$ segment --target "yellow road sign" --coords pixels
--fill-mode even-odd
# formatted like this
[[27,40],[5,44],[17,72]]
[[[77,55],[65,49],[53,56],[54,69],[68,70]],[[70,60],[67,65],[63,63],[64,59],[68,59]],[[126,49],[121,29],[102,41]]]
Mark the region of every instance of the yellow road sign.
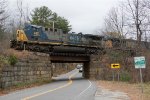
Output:
[[120,68],[120,64],[111,64],[111,68],[114,69],[119,69]]

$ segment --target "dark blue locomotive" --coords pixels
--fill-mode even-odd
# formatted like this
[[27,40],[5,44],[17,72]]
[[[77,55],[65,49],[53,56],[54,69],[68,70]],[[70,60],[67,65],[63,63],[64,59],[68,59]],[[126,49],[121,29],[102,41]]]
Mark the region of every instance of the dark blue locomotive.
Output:
[[74,52],[72,53],[79,52],[81,53],[90,52],[97,49],[102,47],[102,43],[103,37],[101,36],[89,34],[85,34],[79,33],[78,34],[74,33],[63,33],[61,29],[57,29],[47,28],[41,26],[31,25],[28,24],[27,26],[26,24],[23,30],[17,30],[16,37],[16,39],[12,40],[11,43],[11,47],[17,49],[24,50],[28,50],[42,52]]

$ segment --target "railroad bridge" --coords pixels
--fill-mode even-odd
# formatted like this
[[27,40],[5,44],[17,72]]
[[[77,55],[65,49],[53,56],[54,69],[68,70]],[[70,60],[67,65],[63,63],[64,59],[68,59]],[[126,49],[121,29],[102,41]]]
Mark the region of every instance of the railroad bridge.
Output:
[[83,63],[83,77],[86,78],[94,78],[95,76],[96,71],[95,71],[97,66],[101,63],[97,60],[95,60],[98,56],[99,54],[97,53],[104,50],[101,48],[92,48],[90,54],[88,49],[88,53],[87,50],[80,47],[81,51],[78,50],[80,49],[75,49],[74,47],[74,50],[68,51],[63,51],[62,48],[58,49],[57,47],[57,50],[53,50],[53,52],[49,53],[50,58],[50,62],[53,63]]
[[[72,47],[70,46],[64,47],[58,46],[60,47],[54,47],[53,51],[49,53],[50,58],[50,62],[53,63],[83,63],[83,77],[86,78],[92,78],[92,79],[96,77],[99,72],[98,73],[98,69],[102,68],[103,66],[103,65],[100,59],[101,59],[102,56],[107,50],[112,51],[117,51],[130,52],[131,56],[133,56],[135,52],[130,48],[125,48],[127,47],[121,48],[106,48],[102,47],[96,48],[88,48],[88,49],[84,47],[85,48],[79,47]],[[71,47],[72,49],[71,51],[70,49]],[[68,49],[69,48],[69,51]]]

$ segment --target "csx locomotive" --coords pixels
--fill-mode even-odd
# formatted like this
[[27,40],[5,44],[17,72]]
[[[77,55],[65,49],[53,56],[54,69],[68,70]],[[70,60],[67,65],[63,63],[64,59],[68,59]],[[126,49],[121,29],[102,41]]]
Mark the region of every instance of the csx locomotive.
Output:
[[78,33],[79,34],[73,33],[64,33],[59,29],[46,28],[41,26],[33,25],[28,24],[27,26],[26,24],[23,30],[17,30],[16,37],[16,39],[12,40],[11,41],[11,48],[13,48],[23,50],[28,50],[40,52],[57,52],[62,53],[60,52],[78,53],[83,53],[87,52],[88,53],[92,53],[96,52],[97,49],[102,47],[102,44],[103,36],[94,35],[90,34],[86,34]]
[[[105,37],[103,40],[104,45],[103,43],[104,48],[111,48],[109,49],[113,48],[117,48],[120,49],[118,48],[129,50],[135,50],[137,48],[137,44],[139,47],[139,45],[137,41],[137,40],[130,39],[126,39],[112,38],[113,37],[109,38],[111,37],[107,38]],[[149,50],[150,48],[150,43],[145,41],[141,41],[140,43],[141,45],[140,46],[142,49],[146,49]]]

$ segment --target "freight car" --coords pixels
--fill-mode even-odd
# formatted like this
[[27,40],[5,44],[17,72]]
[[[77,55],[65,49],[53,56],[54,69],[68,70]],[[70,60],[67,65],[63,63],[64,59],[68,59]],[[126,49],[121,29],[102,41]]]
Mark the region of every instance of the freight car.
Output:
[[[104,42],[104,48],[111,48],[109,49],[114,48],[116,48],[121,49],[119,48],[123,49],[130,50],[135,50],[133,49],[137,48],[137,40],[129,39],[123,39],[108,37],[110,38],[106,37],[102,40],[104,40],[103,44]],[[145,41],[141,41],[141,48],[146,49],[150,49],[150,43]]]
[[21,50],[28,50],[40,52],[57,52],[61,53],[65,52],[76,53],[83,53],[87,52],[89,53],[93,53],[97,51],[97,49],[102,47],[102,42],[103,38],[102,36],[87,34],[85,35],[81,33],[75,34],[77,33],[64,33],[59,29],[54,29],[54,30],[50,28],[46,28],[41,26],[33,25],[27,24],[29,25],[25,25],[25,28],[22,30],[17,30],[16,37],[16,39],[12,40],[11,43],[11,48],[13,48]]

